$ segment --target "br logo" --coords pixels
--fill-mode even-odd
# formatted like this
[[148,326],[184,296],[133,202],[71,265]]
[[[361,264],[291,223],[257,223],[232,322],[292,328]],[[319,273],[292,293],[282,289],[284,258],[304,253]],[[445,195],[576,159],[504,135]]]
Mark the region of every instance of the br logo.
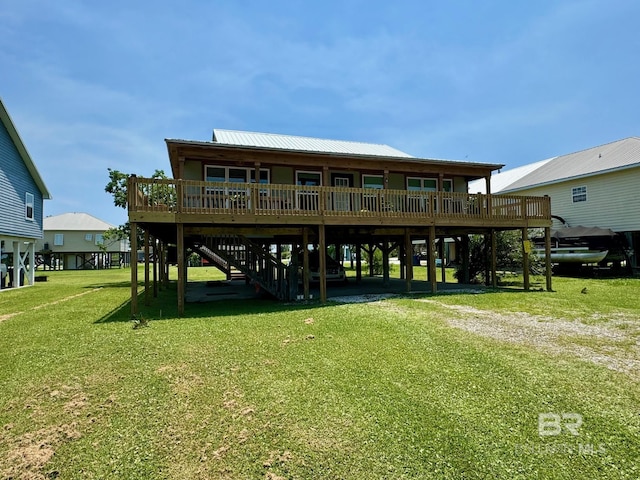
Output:
[[540,436],[555,436],[560,435],[565,432],[575,436],[579,436],[579,430],[583,422],[582,415],[575,413],[565,413],[559,414],[548,412],[550,413],[539,413],[538,418],[538,432]]

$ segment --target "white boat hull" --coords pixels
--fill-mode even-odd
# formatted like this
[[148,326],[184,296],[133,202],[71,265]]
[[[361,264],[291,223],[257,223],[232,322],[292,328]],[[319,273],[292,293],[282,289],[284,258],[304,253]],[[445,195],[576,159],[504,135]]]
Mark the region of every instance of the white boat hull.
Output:
[[[551,249],[550,258],[551,263],[565,263],[588,264],[601,262],[608,255],[608,250],[591,250],[585,247],[559,247]],[[545,255],[545,249],[537,249],[538,254],[543,258]]]

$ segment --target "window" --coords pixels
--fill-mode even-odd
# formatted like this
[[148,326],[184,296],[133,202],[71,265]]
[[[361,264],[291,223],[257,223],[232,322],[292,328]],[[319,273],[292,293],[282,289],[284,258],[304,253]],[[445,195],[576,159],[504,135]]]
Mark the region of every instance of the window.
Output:
[[572,188],[572,199],[573,203],[584,202],[588,201],[587,200],[587,187],[585,186],[579,186],[581,187],[576,187]]
[[54,245],[57,246],[62,246],[64,243],[64,235],[62,234],[55,234],[54,237]]
[[[206,192],[211,195],[206,201],[208,206],[216,208],[245,208],[249,206],[251,201],[249,194],[249,190],[241,187],[219,187],[207,187]],[[204,166],[204,177],[207,182],[250,183],[255,183],[255,168],[236,167],[209,165]],[[269,183],[270,179],[270,173],[269,169],[260,169],[259,174],[259,183]],[[260,191],[260,194],[266,196],[269,192],[265,189]]]
[[368,189],[384,189],[383,180],[383,175],[366,175],[362,174],[362,182],[363,188]]
[[25,196],[25,218],[28,220],[34,220],[34,195],[30,193],[26,193]]
[[92,241],[93,239],[93,237],[91,233],[87,233],[86,235],[85,233],[85,241]]
[[[304,210],[317,210],[319,206],[318,199],[318,190],[303,191],[297,191],[297,208]],[[298,185],[312,187],[318,187],[322,185],[322,175],[320,172],[304,171],[296,171],[296,184]]]
[[429,178],[419,178],[407,177],[407,190],[412,191],[437,191],[437,179]]
[[104,243],[104,239],[102,234],[96,234],[95,237],[95,244],[98,245],[103,245]]
[[[255,183],[255,169],[253,168],[232,167],[216,166],[207,165],[205,168],[205,172],[204,176],[206,181],[213,182],[253,183]],[[270,173],[269,169],[260,169],[260,183],[269,183],[269,179]]]

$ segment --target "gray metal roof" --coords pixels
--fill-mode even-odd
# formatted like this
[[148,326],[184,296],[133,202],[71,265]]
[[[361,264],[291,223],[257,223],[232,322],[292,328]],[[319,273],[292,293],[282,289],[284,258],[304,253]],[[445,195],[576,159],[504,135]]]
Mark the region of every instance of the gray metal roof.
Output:
[[112,225],[86,213],[77,213],[67,213],[54,216],[45,217],[43,220],[43,231],[99,231],[101,232],[114,227]]
[[570,179],[590,176],[632,167],[640,166],[640,137],[630,137],[618,141],[557,157],[516,180],[501,190],[504,192],[512,192],[536,186],[550,184]]
[[214,129],[213,134],[213,142],[226,145],[282,149],[307,152],[315,152],[349,154],[390,157],[414,158],[413,156],[384,144],[377,144],[306,137],[276,134]]
[[[500,172],[491,176],[491,193],[498,193],[504,190],[512,184],[551,161],[556,157],[549,159],[540,161]],[[486,194],[486,183],[484,179],[480,179],[469,182],[468,192],[473,193],[477,193]]]

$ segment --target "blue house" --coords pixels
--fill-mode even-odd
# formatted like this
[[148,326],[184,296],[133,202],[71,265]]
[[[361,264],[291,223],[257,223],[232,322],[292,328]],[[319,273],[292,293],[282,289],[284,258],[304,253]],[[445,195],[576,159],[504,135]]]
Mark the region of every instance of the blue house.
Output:
[[16,129],[1,99],[0,100],[0,273],[0,289],[34,284],[35,278],[35,241],[43,237],[43,200],[51,198],[50,194]]

